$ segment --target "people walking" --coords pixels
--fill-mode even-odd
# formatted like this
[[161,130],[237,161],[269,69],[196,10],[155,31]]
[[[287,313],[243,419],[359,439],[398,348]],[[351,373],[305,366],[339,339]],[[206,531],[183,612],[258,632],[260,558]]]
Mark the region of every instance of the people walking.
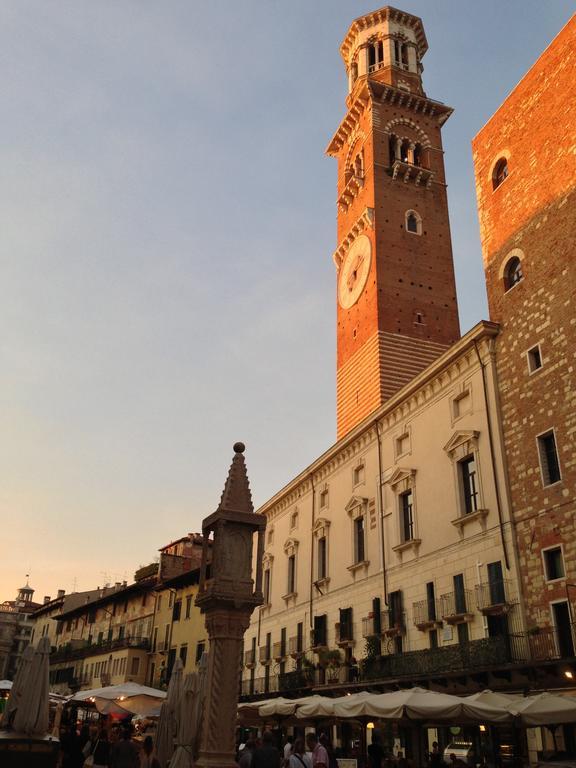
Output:
[[289,756],[288,763],[288,768],[313,768],[311,757],[306,753],[304,739],[298,737],[294,742],[291,755]]
[[129,729],[125,728],[122,733],[120,740],[113,745],[110,756],[110,768],[139,768],[139,754],[138,749],[131,739],[131,734]]
[[158,759],[154,754],[153,738],[149,735],[145,737],[142,746],[142,750],[140,756],[140,768],[160,768],[160,764]]
[[251,768],[280,768],[281,760],[280,752],[275,745],[273,734],[269,731],[265,731],[262,736],[262,746],[258,747],[254,752],[251,763]]
[[312,754],[312,758],[313,768],[330,768],[328,754],[326,749],[323,745],[319,743],[315,734],[309,733],[306,738],[307,745]]

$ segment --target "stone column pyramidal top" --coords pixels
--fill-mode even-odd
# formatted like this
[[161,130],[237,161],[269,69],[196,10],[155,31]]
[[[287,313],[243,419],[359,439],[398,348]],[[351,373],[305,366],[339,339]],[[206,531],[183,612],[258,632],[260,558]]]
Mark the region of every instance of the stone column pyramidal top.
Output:
[[[202,715],[201,748],[196,764],[197,768],[231,768],[235,767],[235,733],[237,713],[238,687],[244,634],[250,623],[250,617],[256,606],[262,604],[262,560],[266,519],[264,515],[254,513],[243,453],[246,447],[241,443],[235,443],[232,462],[218,509],[203,521],[203,554],[199,590],[195,601],[204,614],[209,643],[206,697]],[[254,546],[254,535],[257,531],[257,546]],[[208,562],[209,551],[212,559]]]
[[[237,607],[243,605],[253,607],[262,604],[262,561],[266,516],[254,513],[250,488],[244,456],[245,445],[239,442],[234,444],[234,454],[217,511],[203,520],[203,549],[199,591],[195,602],[204,611],[210,602],[231,602]],[[253,535],[258,531],[258,539],[256,549],[253,543]]]

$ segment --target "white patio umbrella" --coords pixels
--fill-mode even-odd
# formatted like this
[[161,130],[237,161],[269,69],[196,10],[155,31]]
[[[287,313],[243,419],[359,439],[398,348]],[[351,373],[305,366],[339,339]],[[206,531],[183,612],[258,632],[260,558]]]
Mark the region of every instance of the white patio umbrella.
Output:
[[19,701],[13,725],[15,731],[32,736],[45,736],[48,730],[49,722],[49,658],[51,646],[48,637],[42,637],[39,641],[30,663],[21,697]]
[[501,707],[507,709],[514,702],[522,699],[522,696],[518,695],[513,695],[495,692],[488,689],[486,689],[465,697],[463,698],[469,702],[479,702],[495,708]]
[[312,695],[312,696],[290,699],[279,697],[260,702],[258,709],[258,714],[261,719],[294,715],[301,707],[305,706],[313,708],[315,712],[320,712],[323,704],[329,705],[328,703],[336,700],[326,696],[318,695]]
[[201,744],[201,735],[207,682],[209,653],[204,652],[200,660],[197,673],[198,677],[198,688],[192,711],[192,725],[191,738],[190,742],[194,761],[197,759]]
[[115,713],[120,714],[148,714],[155,711],[166,697],[166,692],[131,682],[95,689],[80,691],[70,698],[70,702],[77,703],[85,702],[94,705],[101,714]]
[[32,645],[28,645],[24,650],[11,687],[11,691],[0,725],[4,728],[10,727],[11,722],[18,707],[20,698],[25,687],[25,681],[34,653],[34,649]]
[[161,768],[165,768],[173,753],[174,749],[174,742],[176,735],[176,714],[180,701],[182,689],[182,674],[183,666],[181,658],[177,658],[173,666],[166,698],[161,707],[156,740],[157,755]]
[[576,703],[569,698],[544,692],[539,694],[514,701],[510,706],[510,711],[520,719],[522,725],[527,726],[553,725],[576,722]]
[[0,691],[2,691],[11,690],[11,689],[13,685],[12,681],[8,680],[0,680]]

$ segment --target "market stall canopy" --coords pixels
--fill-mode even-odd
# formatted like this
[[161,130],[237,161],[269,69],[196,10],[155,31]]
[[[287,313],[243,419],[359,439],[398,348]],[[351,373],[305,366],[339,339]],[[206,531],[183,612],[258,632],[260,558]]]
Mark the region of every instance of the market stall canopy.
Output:
[[101,714],[148,714],[156,710],[166,697],[167,692],[130,682],[119,685],[81,691],[72,696],[69,701],[75,703],[93,704]]
[[8,680],[0,680],[0,691],[2,691],[11,690],[13,684],[12,681]]
[[381,719],[404,719],[434,721],[506,722],[513,719],[507,708],[491,706],[478,701],[471,702],[459,697],[418,688],[380,694],[372,694],[364,692],[327,700],[321,697],[322,701],[302,705],[297,708],[296,715],[300,719],[320,717],[354,718],[367,717]]
[[576,703],[570,698],[544,692],[533,696],[517,699],[510,704],[510,711],[519,717],[523,725],[528,727],[546,725],[557,725],[563,723],[576,723]]
[[[347,703],[353,699],[358,705],[369,698],[372,698],[375,694],[364,691],[353,694],[333,698],[322,696],[314,696],[299,700],[302,703],[298,707],[296,714],[299,719],[313,719],[321,717],[337,717],[336,711],[339,705]],[[351,713],[345,717],[355,717]]]

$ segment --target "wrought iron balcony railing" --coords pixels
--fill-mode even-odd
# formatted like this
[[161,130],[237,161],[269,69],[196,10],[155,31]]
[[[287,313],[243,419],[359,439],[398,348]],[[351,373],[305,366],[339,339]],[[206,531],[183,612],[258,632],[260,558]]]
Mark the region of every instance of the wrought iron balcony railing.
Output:
[[441,595],[440,600],[440,617],[448,623],[453,624],[471,620],[473,615],[470,608],[473,604],[471,590],[462,590]]
[[440,601],[425,599],[420,601],[413,603],[413,618],[414,624],[418,629],[423,630],[435,627],[442,624],[440,617],[441,613],[439,603]]
[[479,610],[486,615],[501,615],[508,612],[512,606],[517,602],[517,597],[515,588],[512,581],[507,580],[498,580],[498,581],[483,583],[476,586],[476,603]]

